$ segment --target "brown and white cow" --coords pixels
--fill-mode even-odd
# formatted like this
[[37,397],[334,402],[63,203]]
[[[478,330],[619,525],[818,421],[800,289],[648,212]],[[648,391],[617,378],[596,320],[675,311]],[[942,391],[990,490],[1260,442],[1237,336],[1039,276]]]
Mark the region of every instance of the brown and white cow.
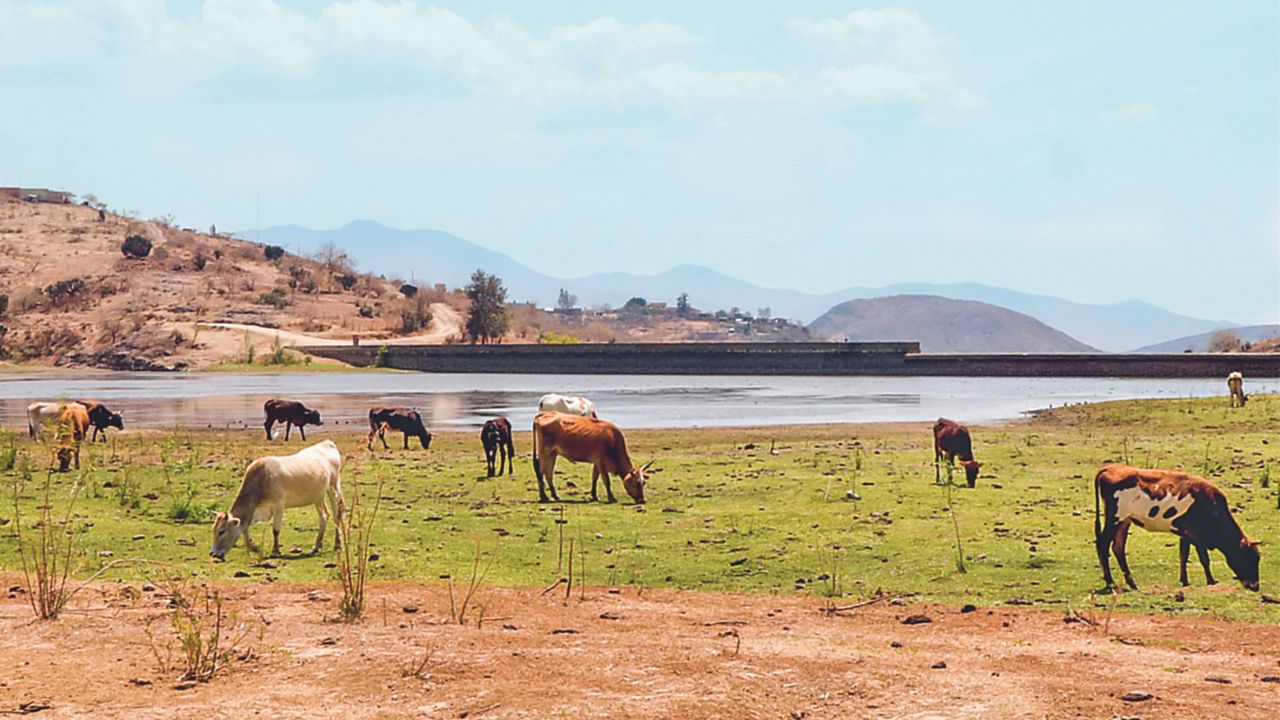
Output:
[[480,435],[486,458],[487,468],[487,476],[492,477],[496,474],[500,476],[505,473],[514,474],[514,448],[512,438],[512,427],[508,419],[504,417],[496,417],[485,422]]
[[965,471],[968,487],[974,487],[982,464],[974,460],[970,432],[966,426],[944,418],[939,418],[933,426],[935,457],[935,482],[940,483],[940,463],[945,460],[952,468],[957,457]]
[[56,438],[56,454],[59,472],[68,472],[73,460],[75,469],[80,469],[80,446],[87,436],[90,423],[88,412],[83,405],[76,403],[70,403],[62,407],[62,411],[57,423]]
[[385,449],[389,449],[384,433],[389,429],[402,432],[404,437],[403,449],[407,450],[409,437],[417,437],[424,451],[429,448],[433,435],[425,426],[419,413],[415,409],[404,407],[380,407],[369,410],[369,421],[371,429],[368,437],[367,448],[372,451],[372,443],[375,437],[380,439]]
[[652,463],[637,468],[631,461],[623,434],[613,423],[589,417],[553,412],[537,414],[533,423],[533,468],[537,478],[540,502],[549,502],[546,490],[549,489],[551,498],[558,502],[559,498],[554,485],[553,478],[556,461],[560,456],[573,463],[589,463],[593,465],[591,498],[596,501],[598,480],[603,476],[608,502],[617,502],[610,485],[610,474],[619,476],[628,495],[638,504],[644,504],[645,472]]
[[1095,477],[1095,535],[1097,555],[1108,590],[1115,586],[1110,568],[1109,553],[1114,553],[1129,588],[1138,589],[1128,567],[1125,547],[1129,528],[1132,523],[1152,532],[1170,532],[1180,537],[1180,581],[1188,586],[1187,565],[1190,547],[1195,546],[1208,583],[1213,584],[1208,551],[1214,548],[1222,552],[1228,564],[1245,588],[1255,591],[1259,589],[1259,544],[1244,534],[1231,513],[1226,497],[1219,488],[1207,479],[1179,472],[1136,468],[1124,465],[1105,464]]
[[264,403],[265,420],[264,425],[267,441],[272,440],[272,429],[274,424],[278,422],[284,423],[286,427],[285,440],[289,440],[290,430],[294,426],[298,427],[302,441],[306,441],[304,426],[309,424],[318,426],[323,424],[320,414],[317,410],[310,409],[300,402],[280,399],[270,399]]
[[1230,407],[1244,407],[1248,399],[1243,389],[1243,377],[1241,373],[1237,371],[1232,371],[1228,376],[1227,382],[1230,395]]

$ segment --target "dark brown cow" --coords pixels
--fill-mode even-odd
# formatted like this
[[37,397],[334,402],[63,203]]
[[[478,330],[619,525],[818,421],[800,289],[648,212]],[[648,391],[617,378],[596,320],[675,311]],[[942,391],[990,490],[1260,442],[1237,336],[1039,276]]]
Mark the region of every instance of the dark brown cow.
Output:
[[553,477],[556,459],[562,456],[571,462],[593,464],[591,499],[596,501],[598,479],[603,476],[608,502],[617,502],[611,490],[610,473],[619,476],[628,495],[638,504],[644,504],[645,471],[651,463],[637,468],[631,461],[623,435],[616,425],[599,419],[553,412],[545,412],[537,414],[533,423],[533,467],[537,478],[541,502],[549,502],[546,489],[550,490],[551,498],[558,502],[559,498],[553,483]]
[[496,474],[501,475],[505,472],[509,474],[514,474],[514,452],[511,423],[504,417],[496,417],[485,422],[480,435],[487,462],[487,477],[494,477],[496,461],[500,457],[501,464],[497,469]]
[[285,441],[289,439],[291,427],[298,427],[302,440],[306,441],[304,426],[308,424],[315,425],[323,425],[319,412],[308,408],[300,402],[280,399],[271,399],[264,403],[265,420],[264,424],[267,440],[272,440],[272,429],[274,424],[278,422],[285,423],[286,427]]
[[76,402],[84,406],[88,412],[89,421],[93,429],[91,441],[97,441],[100,430],[105,443],[107,439],[106,430],[112,426],[123,431],[123,413],[113,412],[99,401],[76,400]]
[[1178,472],[1136,468],[1123,465],[1105,464],[1095,477],[1095,535],[1097,555],[1108,590],[1115,586],[1110,568],[1109,553],[1113,551],[1129,588],[1137,589],[1127,563],[1125,548],[1130,523],[1153,532],[1170,532],[1180,537],[1180,578],[1183,585],[1188,585],[1187,564],[1190,547],[1195,546],[1208,583],[1213,584],[1208,551],[1214,549],[1221,551],[1236,577],[1248,590],[1259,590],[1259,544],[1245,536],[1231,513],[1226,497],[1219,488],[1207,479]]
[[967,427],[945,418],[939,418],[933,427],[935,458],[935,482],[940,482],[940,465],[943,460],[953,467],[957,456],[965,470],[968,487],[974,487],[982,464],[974,460],[970,433]]
[[428,449],[433,436],[426,428],[418,412],[412,408],[400,407],[382,407],[370,409],[369,414],[370,432],[368,439],[367,448],[371,450],[375,436],[380,439],[385,449],[389,449],[385,439],[385,433],[388,428],[403,433],[404,437],[403,449],[407,450],[410,436],[418,438],[424,450]]

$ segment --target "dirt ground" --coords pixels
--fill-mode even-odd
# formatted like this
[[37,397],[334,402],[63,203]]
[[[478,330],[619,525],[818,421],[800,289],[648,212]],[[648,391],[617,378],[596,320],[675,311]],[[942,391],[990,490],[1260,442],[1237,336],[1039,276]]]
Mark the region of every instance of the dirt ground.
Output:
[[[440,585],[379,585],[371,589],[367,619],[356,625],[335,624],[337,589],[334,585],[232,585],[221,588],[237,620],[251,629],[239,647],[253,652],[232,662],[210,682],[178,690],[176,669],[161,670],[146,631],[149,619],[159,645],[170,639],[164,591],[137,583],[95,585],[76,596],[71,610],[55,622],[34,622],[22,593],[0,595],[0,714],[47,705],[38,717],[153,718],[183,717],[510,718],[1103,718],[1116,716],[1249,718],[1280,717],[1280,627],[1134,615],[1094,616],[1099,625],[1065,621],[1061,614],[1015,607],[976,611],[884,601],[828,618],[819,599],[592,587],[565,600],[563,590],[485,588],[478,596],[486,617],[478,629],[473,606],[465,628],[450,622],[448,589]],[[1151,699],[1131,703],[1121,697],[1130,690],[1151,693]],[[410,664],[430,653],[422,674],[408,672]],[[906,617],[923,614],[932,622],[904,624]]]

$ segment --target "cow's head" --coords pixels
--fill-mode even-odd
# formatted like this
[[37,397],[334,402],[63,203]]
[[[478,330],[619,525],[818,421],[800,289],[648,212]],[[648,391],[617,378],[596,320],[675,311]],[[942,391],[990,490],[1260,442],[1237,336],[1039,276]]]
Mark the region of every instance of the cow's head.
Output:
[[1259,542],[1242,535],[1238,546],[1231,548],[1224,548],[1224,554],[1237,579],[1241,582],[1246,589],[1257,592],[1260,588],[1259,571],[1260,557]]
[[223,559],[228,551],[234,546],[243,530],[243,524],[241,519],[233,516],[229,513],[216,512],[213,530],[213,538],[210,552],[210,556],[217,559]]
[[646,479],[645,472],[652,464],[652,460],[641,467],[634,468],[622,477],[623,486],[628,495],[639,505],[645,503],[644,490]]
[[422,447],[424,450],[428,450],[433,437],[432,433],[420,424],[419,426],[420,430],[419,439]]
[[58,473],[65,473],[69,471],[74,455],[74,448],[65,445],[58,448],[56,452],[56,456],[58,464]]
[[114,427],[121,430],[124,430],[123,413],[110,412],[107,417],[105,423],[106,427]]
[[318,410],[308,409],[304,411],[303,416],[304,421],[308,424],[317,425],[323,425],[320,414]]
[[964,468],[966,475],[966,479],[969,486],[974,488],[982,463],[972,460],[961,460],[960,463]]

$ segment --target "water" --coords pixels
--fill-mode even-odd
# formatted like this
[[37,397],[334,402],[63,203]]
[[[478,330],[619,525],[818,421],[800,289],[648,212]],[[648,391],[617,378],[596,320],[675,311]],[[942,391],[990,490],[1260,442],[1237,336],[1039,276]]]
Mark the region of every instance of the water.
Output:
[[[260,428],[264,400],[274,397],[296,399],[320,410],[327,425],[366,426],[368,408],[378,405],[415,406],[434,429],[477,428],[488,416],[505,415],[520,429],[530,424],[539,396],[548,392],[589,396],[602,416],[626,428],[712,427],[812,423],[931,421],[941,416],[977,423],[1015,419],[1032,410],[1071,403],[1132,398],[1182,398],[1226,394],[1225,379],[974,378],[969,377],[781,377],[495,375],[391,373],[237,374],[205,373],[166,374],[79,372],[0,373],[0,424],[8,428],[26,430],[25,407],[31,400],[67,398],[98,399],[126,415],[126,427]],[[1249,393],[1280,392],[1280,380],[1246,380]]]

